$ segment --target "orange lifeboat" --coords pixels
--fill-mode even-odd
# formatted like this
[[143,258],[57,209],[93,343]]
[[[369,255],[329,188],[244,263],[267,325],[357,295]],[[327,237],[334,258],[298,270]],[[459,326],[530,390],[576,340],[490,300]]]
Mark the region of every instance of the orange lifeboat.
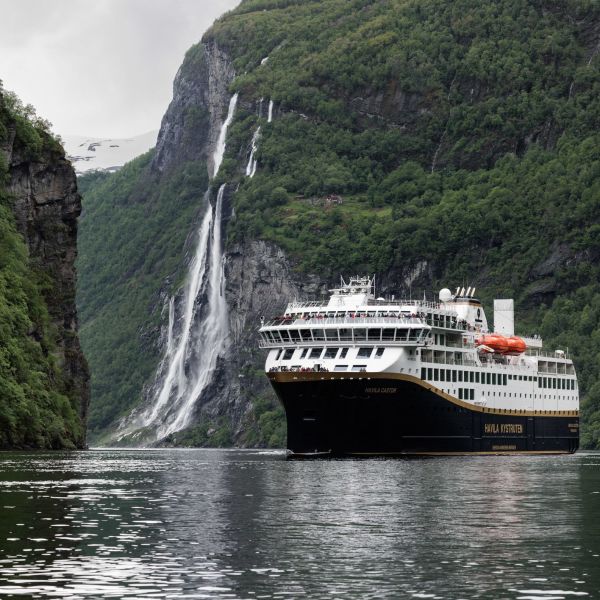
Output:
[[498,334],[489,334],[480,336],[476,341],[476,345],[491,349],[493,352],[505,355],[516,355],[521,354],[526,351],[527,346],[523,339],[516,336],[508,337]]
[[502,354],[506,353],[509,349],[508,341],[506,337],[501,335],[495,334],[490,334],[482,336],[476,340],[476,346],[485,346],[493,351],[493,352]]
[[508,355],[517,355],[521,354],[525,352],[527,348],[525,341],[521,338],[517,336],[511,336],[513,337],[507,338],[507,340],[509,347],[508,351],[505,353]]

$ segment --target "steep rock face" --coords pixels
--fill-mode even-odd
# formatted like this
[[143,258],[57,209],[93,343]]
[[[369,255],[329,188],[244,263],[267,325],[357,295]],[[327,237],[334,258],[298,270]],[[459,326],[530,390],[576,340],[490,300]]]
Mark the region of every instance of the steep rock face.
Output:
[[213,174],[212,153],[216,145],[224,112],[226,112],[229,94],[227,89],[235,74],[229,55],[214,42],[198,44],[190,49],[174,80],[173,89],[173,99],[162,121],[152,168],[159,171],[168,170],[170,166],[191,160],[208,161],[209,174]]
[[226,297],[229,310],[229,350],[220,362],[212,386],[205,395],[206,401],[198,406],[198,422],[202,422],[203,415],[208,415],[213,422],[217,416],[225,416],[230,420],[234,442],[239,442],[244,436],[245,419],[250,411],[252,399],[270,391],[270,386],[262,371],[264,364],[264,352],[258,348],[258,330],[262,316],[268,318],[282,311],[291,299],[317,298],[326,291],[327,285],[317,275],[305,275],[301,277],[295,272],[288,258],[281,248],[271,243],[259,240],[248,240],[228,248],[226,255]]
[[78,322],[75,301],[77,241],[77,220],[81,211],[81,198],[77,191],[76,177],[73,168],[64,156],[47,151],[34,159],[29,158],[14,133],[9,136],[9,142],[3,149],[8,163],[8,177],[7,190],[14,199],[14,210],[18,229],[25,239],[33,264],[47,275],[47,286],[44,294],[52,323],[55,329],[59,366],[64,374],[67,387],[66,391],[70,397],[79,399],[79,416],[85,425],[89,401],[89,376],[88,367],[80,346],[78,335]]

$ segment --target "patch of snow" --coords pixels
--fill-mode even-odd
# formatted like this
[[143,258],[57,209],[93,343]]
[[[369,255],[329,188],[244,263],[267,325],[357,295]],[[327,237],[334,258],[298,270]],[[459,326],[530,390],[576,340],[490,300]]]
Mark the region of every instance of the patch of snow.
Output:
[[102,170],[112,172],[119,170],[123,165],[152,148],[156,145],[158,131],[152,131],[147,133],[129,138],[118,139],[114,138],[97,138],[75,135],[68,135],[62,136],[63,143],[67,157],[72,163],[77,175],[93,170]]

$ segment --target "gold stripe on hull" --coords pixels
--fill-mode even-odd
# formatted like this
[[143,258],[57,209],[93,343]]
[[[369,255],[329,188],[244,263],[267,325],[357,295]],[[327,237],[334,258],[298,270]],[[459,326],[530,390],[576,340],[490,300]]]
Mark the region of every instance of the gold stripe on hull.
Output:
[[555,455],[572,454],[572,452],[565,450],[548,450],[544,451],[526,450],[514,450],[510,451],[446,451],[433,451],[386,453],[352,452],[346,454],[349,456],[471,456],[475,455],[479,456],[494,455],[492,456],[507,455]]
[[579,417],[579,411],[549,411],[540,410],[530,411],[518,409],[502,409],[477,406],[463,401],[450,395],[431,384],[415,376],[404,374],[384,372],[362,372],[358,373],[346,372],[278,372],[266,373],[272,383],[292,383],[335,380],[370,380],[374,379],[410,382],[428,390],[451,403],[474,412],[498,415],[511,415],[545,417]]

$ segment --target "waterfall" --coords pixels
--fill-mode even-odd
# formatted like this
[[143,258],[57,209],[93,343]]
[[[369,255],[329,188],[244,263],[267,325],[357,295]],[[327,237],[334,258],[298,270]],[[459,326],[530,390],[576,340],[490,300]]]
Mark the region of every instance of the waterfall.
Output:
[[[210,202],[210,187],[204,195],[206,210],[198,230],[196,248],[189,269],[183,293],[181,315],[176,319],[175,298],[171,298],[169,304],[169,325],[166,352],[157,374],[158,385],[151,404],[140,416],[138,425],[155,428],[157,439],[184,428],[189,424],[195,404],[203,391],[211,382],[218,358],[226,347],[228,332],[228,321],[227,306],[224,293],[225,283],[222,241],[222,217],[225,183],[219,188],[214,208]],[[234,116],[238,95],[234,94],[230,100],[227,117],[221,128],[213,156],[213,178],[217,174],[224,156],[227,130]],[[175,323],[181,324],[175,336]]]
[[226,144],[226,136],[228,128],[232,121],[234,115],[238,97],[237,93],[232,96],[230,100],[228,112],[226,119],[221,128],[219,136],[213,156],[213,177],[217,175],[224,156]]
[[255,131],[252,138],[251,147],[251,151],[245,174],[251,178],[255,175],[257,167],[257,162],[255,158],[255,154],[258,146],[258,141],[260,133],[261,127],[259,126]]
[[198,328],[196,346],[200,351],[195,361],[190,366],[190,373],[187,379],[188,392],[182,400],[181,406],[175,418],[163,433],[163,435],[182,429],[188,425],[196,400],[209,383],[216,366],[217,360],[225,346],[228,324],[228,314],[224,291],[224,261],[221,237],[221,224],[223,197],[226,184],[222,184],[219,190],[215,208],[215,215],[210,244],[208,288],[207,293],[207,313]]
[[273,112],[273,107],[274,105],[273,100],[271,100],[269,101],[268,112],[268,123],[270,123],[272,122]]
[[172,296],[169,303],[168,327],[167,348],[166,354],[171,355],[173,351],[173,334],[175,319],[175,298],[176,297]]

